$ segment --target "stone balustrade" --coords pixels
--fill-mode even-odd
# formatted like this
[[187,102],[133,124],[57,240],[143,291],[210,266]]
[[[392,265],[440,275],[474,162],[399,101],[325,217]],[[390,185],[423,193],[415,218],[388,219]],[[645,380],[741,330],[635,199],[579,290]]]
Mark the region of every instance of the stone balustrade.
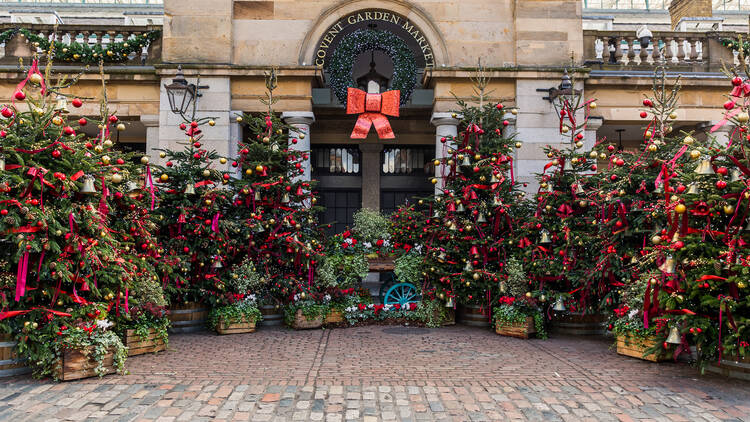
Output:
[[[13,29],[26,29],[32,33],[49,40],[55,39],[69,45],[73,43],[86,43],[91,47],[98,45],[106,50],[108,44],[125,41],[139,35],[145,34],[151,31],[162,29],[161,25],[134,26],[128,25],[113,26],[109,25],[79,25],[21,24],[8,23],[0,25],[0,33]],[[0,63],[15,63],[19,57],[29,57],[33,55],[34,51],[41,52],[40,48],[33,46],[22,34],[17,34],[4,44],[0,44]],[[145,47],[143,47],[139,53],[135,52],[130,54],[117,64],[138,66],[158,62],[161,58],[161,36]]]
[[614,31],[584,30],[584,60],[589,65],[599,65],[603,68],[614,69],[625,67],[651,67],[663,63],[671,67],[684,67],[696,71],[716,71],[724,63],[731,65],[737,62],[737,54],[721,44],[719,40],[723,38],[736,38],[737,33],[655,31],[649,45],[644,49],[634,31]]

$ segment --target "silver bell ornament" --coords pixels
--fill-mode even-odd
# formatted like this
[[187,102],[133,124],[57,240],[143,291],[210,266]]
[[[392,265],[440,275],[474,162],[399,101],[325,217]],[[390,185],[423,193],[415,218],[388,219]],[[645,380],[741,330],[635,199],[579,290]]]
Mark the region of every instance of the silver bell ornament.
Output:
[[681,344],[681,336],[677,327],[678,326],[672,325],[674,326],[671,326],[669,334],[665,342],[669,344]]
[[696,175],[697,174],[704,175],[711,175],[715,174],[715,173],[712,167],[709,159],[704,159],[699,162],[699,163],[695,170]]
[[195,190],[194,183],[190,181],[186,185],[184,193],[187,195],[193,195],[195,194]]
[[80,192],[86,194],[92,194],[96,193],[96,190],[94,184],[94,177],[88,175],[84,177],[83,184],[82,188]]
[[567,309],[564,304],[563,298],[560,296],[558,296],[553,306],[553,311],[559,312],[563,312],[567,310]]

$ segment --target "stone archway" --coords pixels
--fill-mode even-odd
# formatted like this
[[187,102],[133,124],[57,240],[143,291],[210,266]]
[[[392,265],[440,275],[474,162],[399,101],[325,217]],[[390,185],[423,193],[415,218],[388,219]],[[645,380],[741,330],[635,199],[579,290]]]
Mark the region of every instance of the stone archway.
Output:
[[323,11],[304,39],[300,51],[298,61],[300,65],[314,64],[319,42],[332,27],[343,18],[358,11],[373,10],[389,11],[408,19],[409,23],[429,42],[434,60],[434,67],[444,67],[450,64],[449,54],[443,36],[424,10],[406,1],[400,0],[345,0]]

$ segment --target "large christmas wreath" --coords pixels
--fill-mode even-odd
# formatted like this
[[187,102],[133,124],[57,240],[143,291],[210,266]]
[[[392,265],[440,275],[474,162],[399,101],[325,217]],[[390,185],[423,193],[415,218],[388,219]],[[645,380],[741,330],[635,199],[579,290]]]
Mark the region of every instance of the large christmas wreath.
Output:
[[416,64],[413,54],[404,40],[391,32],[374,30],[357,30],[343,38],[327,64],[327,68],[333,90],[340,102],[346,104],[347,98],[347,88],[352,87],[357,87],[352,74],[355,59],[363,52],[370,50],[380,50],[386,53],[393,61],[393,74],[391,80],[391,89],[400,91],[400,101],[402,105],[406,103],[416,86]]

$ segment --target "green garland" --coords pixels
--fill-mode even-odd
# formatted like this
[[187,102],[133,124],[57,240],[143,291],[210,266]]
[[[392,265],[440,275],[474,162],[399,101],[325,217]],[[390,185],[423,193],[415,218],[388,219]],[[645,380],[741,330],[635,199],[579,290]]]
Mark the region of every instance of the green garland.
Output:
[[741,42],[738,40],[727,38],[721,38],[720,41],[722,45],[734,51],[740,49],[740,45],[741,43],[741,48],[745,57],[747,57],[750,52],[750,42],[746,41]]
[[416,85],[416,64],[413,54],[404,40],[391,32],[372,30],[357,30],[343,38],[326,66],[330,75],[331,85],[339,101],[345,105],[347,101],[347,91],[349,87],[357,87],[352,74],[354,62],[360,53],[374,49],[383,51],[392,59],[394,71],[391,80],[391,89],[400,91],[400,101],[402,105],[406,104]]
[[132,54],[140,55],[142,48],[147,47],[162,35],[160,30],[154,30],[124,40],[120,42],[110,42],[105,48],[97,44],[91,46],[87,43],[79,43],[72,39],[69,45],[59,41],[51,41],[46,38],[33,33],[27,29],[13,28],[0,33],[0,43],[6,43],[13,37],[20,33],[35,47],[48,52],[51,46],[54,58],[62,61],[73,62],[81,62],[87,64],[97,63],[101,60],[105,63],[114,63],[128,61],[128,57]]

